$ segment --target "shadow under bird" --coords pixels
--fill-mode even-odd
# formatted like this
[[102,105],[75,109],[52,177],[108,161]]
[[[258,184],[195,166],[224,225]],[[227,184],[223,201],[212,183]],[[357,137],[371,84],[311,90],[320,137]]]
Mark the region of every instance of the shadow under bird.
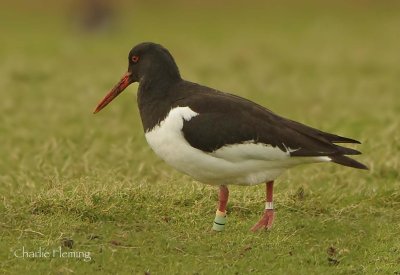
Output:
[[273,193],[274,180],[287,169],[305,163],[329,162],[360,169],[369,169],[364,165],[345,155],[359,155],[359,151],[341,146],[335,143],[361,143],[356,140],[321,131],[275,114],[266,108],[244,98],[184,80],[181,76],[173,57],[167,49],[158,44],[148,42],[139,44],[130,51],[128,58],[128,71],[117,84],[98,105],[94,113],[100,111],[132,83],[139,82],[137,101],[147,142],[158,156],[171,166],[203,183],[219,186],[219,201],[213,226],[215,231],[222,231],[226,222],[226,209],[229,193],[227,184],[247,185],[266,184],[266,206],[262,218],[252,227],[253,231],[271,228],[274,220]]

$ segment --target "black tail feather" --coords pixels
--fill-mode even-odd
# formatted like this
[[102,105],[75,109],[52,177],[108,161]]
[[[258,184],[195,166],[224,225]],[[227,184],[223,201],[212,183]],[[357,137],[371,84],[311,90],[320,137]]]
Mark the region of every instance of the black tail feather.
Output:
[[312,135],[317,136],[332,143],[348,143],[361,144],[361,142],[357,141],[357,140],[345,137],[330,133],[319,130],[303,124],[297,122],[292,120],[286,120],[286,122],[291,122],[287,124],[290,128],[294,129],[299,132],[304,134],[308,133],[308,135],[312,133]]
[[320,131],[319,135],[331,142],[334,143],[350,143],[361,144],[361,142],[357,141],[357,140],[345,137],[344,137],[337,135],[325,132]]
[[353,149],[349,148],[336,145],[335,146],[336,148],[340,154],[347,155],[360,155],[361,153],[360,151]]
[[342,165],[359,169],[369,170],[369,168],[363,164],[349,157],[342,155],[336,155],[334,156],[328,156],[330,157],[332,162]]

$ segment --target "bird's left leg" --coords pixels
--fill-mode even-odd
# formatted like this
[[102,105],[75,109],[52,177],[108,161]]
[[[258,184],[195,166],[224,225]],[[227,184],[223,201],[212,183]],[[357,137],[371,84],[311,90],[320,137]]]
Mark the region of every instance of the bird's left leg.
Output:
[[260,219],[258,223],[254,225],[251,229],[253,232],[258,230],[261,229],[269,229],[272,227],[274,219],[273,198],[273,187],[274,181],[270,181],[266,183],[266,205],[263,217]]
[[212,229],[216,231],[223,231],[226,221],[226,208],[229,196],[229,191],[226,185],[221,185],[219,189],[219,199],[218,208],[216,212],[216,215]]

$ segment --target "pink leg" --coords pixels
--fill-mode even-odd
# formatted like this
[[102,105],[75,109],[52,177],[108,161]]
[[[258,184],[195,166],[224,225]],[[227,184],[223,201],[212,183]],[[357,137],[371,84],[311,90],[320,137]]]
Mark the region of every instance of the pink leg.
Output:
[[273,187],[274,181],[270,181],[266,183],[266,206],[263,217],[259,220],[257,224],[256,224],[250,229],[254,232],[260,229],[269,229],[272,227],[274,219],[273,200]]
[[219,211],[224,213],[226,212],[226,208],[229,196],[229,191],[227,187],[228,186],[222,185],[220,187],[219,194],[219,198],[218,209]]
[[220,187],[219,194],[219,199],[218,208],[216,212],[216,217],[215,217],[212,229],[215,231],[223,231],[226,223],[226,208],[228,200],[229,195],[229,191],[227,187],[225,185],[221,185]]

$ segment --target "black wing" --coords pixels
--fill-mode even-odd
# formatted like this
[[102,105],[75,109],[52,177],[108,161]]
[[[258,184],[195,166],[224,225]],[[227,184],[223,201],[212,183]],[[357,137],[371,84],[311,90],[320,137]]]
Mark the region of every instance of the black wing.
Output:
[[195,92],[175,102],[174,106],[188,106],[199,115],[185,122],[182,130],[185,138],[191,146],[206,152],[212,152],[226,145],[248,142],[261,143],[279,147],[283,151],[289,151],[291,156],[305,157],[320,156],[329,156],[335,162],[352,167],[366,169],[364,165],[344,156],[361,154],[356,150],[339,146],[333,143],[360,143],[355,140],[323,132],[294,121],[286,119],[255,103],[240,97],[210,89],[193,83],[192,89],[201,88],[201,92]]

